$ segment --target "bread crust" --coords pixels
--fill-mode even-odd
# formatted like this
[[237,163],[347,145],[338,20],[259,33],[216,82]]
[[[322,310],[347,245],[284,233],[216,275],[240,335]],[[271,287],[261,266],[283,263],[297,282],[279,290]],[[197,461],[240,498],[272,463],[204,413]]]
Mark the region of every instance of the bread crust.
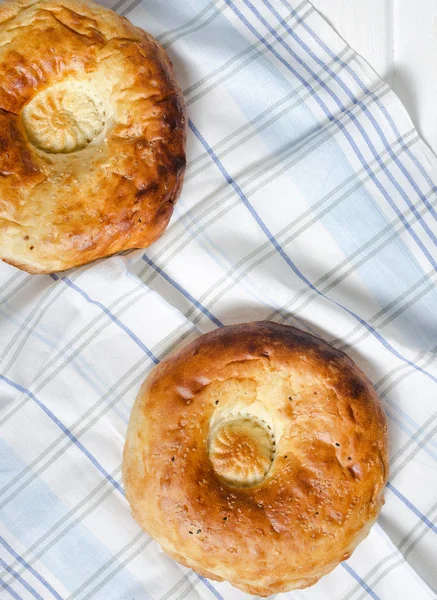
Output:
[[[143,385],[132,410],[124,452],[123,471],[124,486],[134,518],[176,561],[214,579],[228,581],[245,592],[265,596],[312,585],[350,555],[358,543],[367,535],[383,504],[383,491],[388,478],[387,435],[386,419],[374,389],[368,379],[349,358],[320,339],[291,327],[268,322],[257,322],[221,328],[201,337],[155,367]],[[262,482],[248,487],[228,485],[216,473],[208,448],[213,423],[224,416],[264,414],[276,438],[276,450],[270,471]]]
[[[0,259],[32,273],[47,273],[75,267],[124,250],[147,247],[165,231],[181,189],[185,167],[186,118],[183,97],[166,53],[154,38],[115,13],[91,1],[71,0],[10,0],[0,4],[0,71],[2,78],[0,89]],[[79,118],[72,131],[58,131],[59,118],[65,118],[69,128],[71,119]],[[77,107],[68,112],[63,105],[68,101],[70,107],[77,97]],[[31,120],[27,115],[31,107]]]

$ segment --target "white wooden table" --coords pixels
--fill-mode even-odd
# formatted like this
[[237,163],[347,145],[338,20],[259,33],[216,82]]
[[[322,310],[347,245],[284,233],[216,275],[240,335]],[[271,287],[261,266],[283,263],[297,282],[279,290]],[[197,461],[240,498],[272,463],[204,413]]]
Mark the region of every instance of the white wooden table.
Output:
[[406,107],[414,123],[422,137],[437,154],[437,0],[311,0],[313,4],[334,27],[353,49],[363,56],[382,78],[388,82],[396,92]]

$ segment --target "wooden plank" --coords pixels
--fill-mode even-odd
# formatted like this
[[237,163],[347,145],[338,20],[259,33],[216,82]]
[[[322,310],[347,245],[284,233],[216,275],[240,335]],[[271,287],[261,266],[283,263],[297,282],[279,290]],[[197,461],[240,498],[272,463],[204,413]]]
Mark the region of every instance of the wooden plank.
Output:
[[420,133],[436,153],[437,151],[437,112],[436,108],[437,92],[437,4],[436,0],[396,0],[394,10],[394,47],[395,65],[393,83],[394,88],[409,112]]
[[365,58],[382,78],[391,83],[393,60],[393,29],[392,0],[311,0],[314,6],[331,24],[337,31],[356,52]]

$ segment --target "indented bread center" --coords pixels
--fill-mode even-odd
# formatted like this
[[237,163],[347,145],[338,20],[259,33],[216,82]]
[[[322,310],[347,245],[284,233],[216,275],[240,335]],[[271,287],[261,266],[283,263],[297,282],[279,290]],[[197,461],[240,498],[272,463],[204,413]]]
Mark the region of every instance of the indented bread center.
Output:
[[105,124],[106,116],[102,102],[85,86],[75,82],[67,81],[53,86],[41,92],[23,109],[22,118],[28,139],[36,147],[48,153],[70,153],[86,147],[102,130]]
[[238,487],[249,487],[257,484],[265,478],[273,461],[275,450],[275,441],[273,433],[265,422],[252,415],[228,415],[227,417],[218,421],[211,431],[209,438],[209,456],[214,469],[218,476],[231,485]]

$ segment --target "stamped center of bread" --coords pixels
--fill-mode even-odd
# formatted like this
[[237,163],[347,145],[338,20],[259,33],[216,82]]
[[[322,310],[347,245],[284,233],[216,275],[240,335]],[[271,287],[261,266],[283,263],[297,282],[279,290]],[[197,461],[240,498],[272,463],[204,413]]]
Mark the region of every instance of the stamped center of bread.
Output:
[[265,422],[252,415],[237,415],[233,417],[229,416],[217,422],[213,428],[209,437],[209,456],[215,472],[226,482],[236,487],[248,487],[260,483],[266,476],[271,466],[274,457],[275,443],[273,432]]
[[48,153],[70,153],[84,148],[101,132],[105,124],[106,115],[101,101],[89,90],[83,85],[73,82],[64,82],[55,85],[38,94],[24,109],[22,114],[23,122],[29,141],[36,147]]

